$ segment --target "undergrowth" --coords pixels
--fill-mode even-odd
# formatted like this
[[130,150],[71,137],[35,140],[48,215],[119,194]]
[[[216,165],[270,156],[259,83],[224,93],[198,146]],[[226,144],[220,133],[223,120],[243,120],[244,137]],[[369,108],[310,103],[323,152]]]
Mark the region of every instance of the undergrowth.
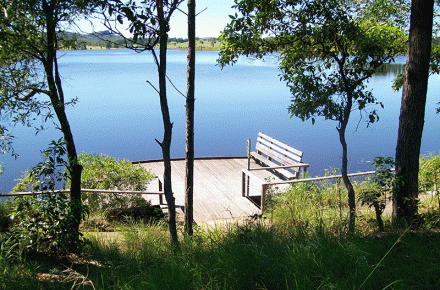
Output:
[[[88,242],[81,254],[58,260],[49,260],[43,257],[36,257],[16,263],[10,263],[4,257],[0,261],[0,271],[6,275],[0,275],[0,288],[5,289],[196,289],[437,289],[440,285],[440,236],[434,231],[422,230],[415,232],[377,232],[367,235],[359,233],[349,238],[340,235],[341,229],[336,230],[338,221],[330,228],[323,224],[324,219],[315,218],[318,222],[296,230],[268,219],[247,220],[248,221],[210,229],[197,228],[193,237],[181,235],[181,246],[179,252],[173,252],[169,246],[169,238],[165,222],[137,222],[132,220],[120,225],[117,232],[84,232]],[[439,220],[437,204],[430,203],[429,212]]]
[[[165,221],[141,220],[127,217],[124,222],[110,222],[114,228],[114,232],[101,232],[92,227],[83,227],[87,242],[82,252],[77,255],[49,258],[43,255],[24,259],[14,254],[14,244],[5,232],[0,235],[0,289],[7,289],[440,289],[440,219],[438,197],[427,194],[421,195],[420,212],[426,223],[419,229],[394,230],[390,226],[390,215],[384,212],[384,230],[379,232],[373,209],[366,206],[358,208],[357,221],[357,232],[351,236],[346,236],[347,208],[346,194],[342,184],[325,182],[312,184],[298,184],[285,193],[272,196],[269,200],[268,212],[262,217],[212,228],[196,227],[194,235],[190,237],[180,231],[180,249],[174,252],[170,247],[168,229]],[[355,181],[356,192],[371,190],[367,182]]]

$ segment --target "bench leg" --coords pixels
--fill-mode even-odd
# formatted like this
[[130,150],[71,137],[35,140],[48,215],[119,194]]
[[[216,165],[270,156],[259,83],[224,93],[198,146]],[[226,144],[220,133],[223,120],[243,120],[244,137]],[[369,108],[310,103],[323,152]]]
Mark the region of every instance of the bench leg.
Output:
[[244,172],[242,172],[242,196],[244,197],[249,196],[249,184],[250,176],[249,176]]
[[[160,178],[158,178],[158,188],[159,192],[163,191],[163,187],[162,182]],[[164,204],[163,201],[163,194],[159,194],[159,203],[160,205]]]
[[250,182],[250,176],[247,176],[246,183],[246,188],[247,196],[249,196],[249,192],[250,184],[249,186]]
[[246,196],[245,192],[246,194],[246,175],[243,171],[242,173],[242,196],[244,197]]

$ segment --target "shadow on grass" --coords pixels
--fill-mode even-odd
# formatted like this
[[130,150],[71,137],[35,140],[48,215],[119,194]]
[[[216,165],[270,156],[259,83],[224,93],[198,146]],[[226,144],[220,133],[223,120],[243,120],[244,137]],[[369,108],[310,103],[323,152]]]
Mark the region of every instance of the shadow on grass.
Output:
[[165,225],[150,225],[134,223],[126,227],[112,239],[104,239],[99,236],[89,236],[90,242],[80,257],[72,256],[63,259],[47,261],[42,257],[35,257],[30,261],[14,265],[1,264],[2,273],[9,273],[0,279],[0,288],[7,289],[228,289],[387,289],[438,289],[440,281],[440,234],[431,232],[409,232],[402,236],[397,232],[347,238],[336,237],[319,228],[299,238],[261,220],[257,220],[241,225],[233,225],[225,229],[216,229],[209,231],[198,230],[192,238],[182,236],[181,250],[176,255],[168,247],[169,240]]

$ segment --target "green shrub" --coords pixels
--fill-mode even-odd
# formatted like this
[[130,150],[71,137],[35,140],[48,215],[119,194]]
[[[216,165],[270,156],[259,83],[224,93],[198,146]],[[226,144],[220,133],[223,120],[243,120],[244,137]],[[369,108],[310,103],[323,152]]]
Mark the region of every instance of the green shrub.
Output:
[[[30,171],[26,171],[23,177],[14,189],[15,191],[24,190],[34,190],[47,191],[48,193],[36,196],[26,197],[15,197],[10,215],[13,225],[10,229],[11,238],[17,242],[19,246],[19,252],[42,252],[54,254],[61,254],[78,249],[82,245],[83,241],[80,234],[75,227],[76,222],[72,214],[72,204],[69,198],[63,193],[55,193],[54,190],[64,183],[68,177],[67,170],[68,164],[64,158],[66,151],[64,141],[60,139],[57,141],[52,141],[48,149],[42,153],[45,160],[34,166]],[[83,218],[87,212],[87,208],[80,205]]]
[[78,238],[78,233],[71,230],[74,223],[74,218],[72,214],[69,200],[65,194],[55,194],[54,193],[36,196],[26,197],[15,197],[13,209],[11,215],[11,219],[15,222],[9,232],[18,243],[20,251],[35,253],[38,252],[50,253],[59,255],[78,248],[82,245],[83,241]]
[[419,187],[421,191],[428,191],[434,189],[434,176],[436,175],[439,180],[440,178],[440,153],[436,155],[430,153],[429,155],[420,158],[419,173]]
[[159,206],[153,206],[150,204],[146,204],[146,205],[131,207],[130,208],[114,209],[107,211],[106,216],[107,221],[111,222],[115,221],[120,222],[126,222],[128,218],[138,221],[150,222],[151,221],[157,221],[164,218],[164,214]]
[[6,200],[4,201],[0,201],[0,232],[4,232],[8,231],[11,224],[11,221],[9,217],[11,210],[12,203],[10,200]]
[[391,169],[395,164],[393,158],[389,157],[386,158],[382,157],[376,157],[373,162],[373,166],[376,172],[374,176],[367,180],[367,190],[361,191],[359,195],[359,199],[362,205],[367,205],[374,208],[378,225],[380,231],[384,231],[384,224],[381,216],[385,209],[388,200],[391,200],[393,185],[395,179],[394,174]]
[[[99,155],[93,154],[80,153],[78,157],[79,162],[83,167],[81,185],[82,188],[92,189],[115,190],[122,190],[145,191],[149,182],[154,176],[147,170],[139,166],[134,165],[130,162],[124,159],[118,160],[112,157],[102,154]],[[140,195],[126,194],[116,193],[118,194],[94,193],[83,193],[83,202],[88,205],[91,211],[104,211],[117,208],[122,209],[127,209],[134,206],[145,206],[146,202]]]

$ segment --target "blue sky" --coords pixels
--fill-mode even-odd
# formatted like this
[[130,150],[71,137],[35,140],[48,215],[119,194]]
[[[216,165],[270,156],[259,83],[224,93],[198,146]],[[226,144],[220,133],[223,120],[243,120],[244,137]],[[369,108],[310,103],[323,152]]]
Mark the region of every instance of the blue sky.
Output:
[[[196,19],[196,37],[218,37],[225,26],[230,20],[229,15],[235,14],[235,10],[230,7],[234,5],[234,0],[196,0],[196,14],[206,8],[206,10],[199,14]],[[178,37],[187,38],[187,19],[186,15],[180,12],[176,12],[171,22],[170,29],[171,27],[170,37]],[[181,8],[183,11],[187,11],[187,1],[181,4]]]
[[[199,13],[196,19],[196,37],[218,37],[225,26],[230,20],[229,15],[235,14],[235,10],[230,7],[234,5],[234,0],[196,0],[196,13]],[[169,37],[176,37],[187,38],[187,16],[183,13],[179,11],[176,11],[173,16],[170,25],[171,29],[169,33]],[[97,21],[93,21],[94,28],[92,29],[89,23],[84,21],[79,21],[78,24],[82,31],[83,32],[88,32],[106,30],[106,28]],[[179,8],[183,11],[187,12],[187,1],[184,1]]]

